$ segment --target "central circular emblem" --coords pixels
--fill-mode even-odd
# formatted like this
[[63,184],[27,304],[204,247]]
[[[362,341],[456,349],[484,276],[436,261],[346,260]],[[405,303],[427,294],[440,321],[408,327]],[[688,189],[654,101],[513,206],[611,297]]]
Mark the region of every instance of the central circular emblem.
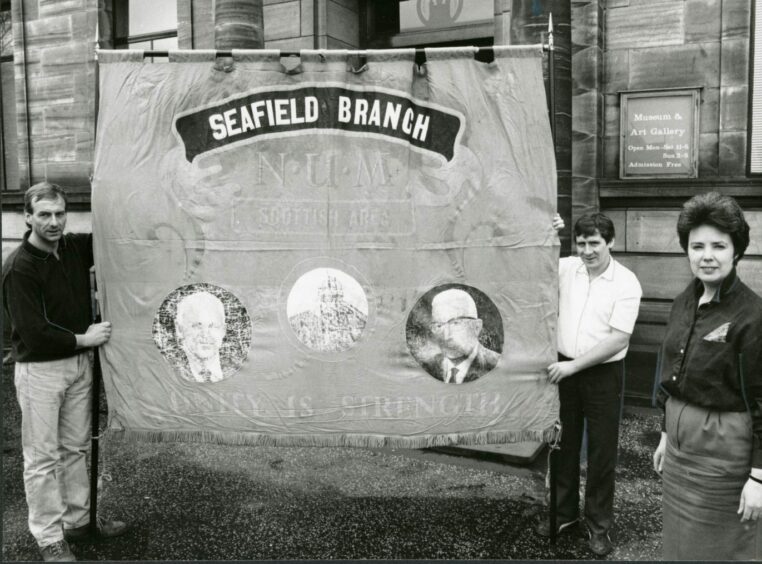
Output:
[[288,295],[286,310],[289,324],[300,342],[311,350],[321,352],[341,352],[352,348],[359,339],[366,327],[368,316],[368,301],[362,286],[351,276],[340,270],[332,268],[316,268],[305,273],[296,281]]

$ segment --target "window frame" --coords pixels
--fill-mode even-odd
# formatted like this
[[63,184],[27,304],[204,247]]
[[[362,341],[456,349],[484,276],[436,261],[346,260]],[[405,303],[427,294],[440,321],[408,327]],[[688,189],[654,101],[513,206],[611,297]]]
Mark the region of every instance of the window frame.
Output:
[[[18,192],[20,186],[12,187],[8,187],[8,171],[7,162],[8,157],[6,149],[5,132],[5,120],[3,95],[0,95],[0,193],[5,194]],[[10,0],[2,0],[0,3],[0,13],[7,13],[12,21]],[[0,64],[14,62],[14,57],[12,49],[12,40],[11,43],[11,53],[4,55],[0,54]],[[12,24],[11,22],[10,31],[12,38]]]
[[[757,179],[762,178],[762,162],[758,165],[760,170],[752,170],[753,139],[752,137],[755,132],[754,125],[754,107],[755,95],[758,99],[758,117],[759,131],[755,133],[758,138],[759,150],[762,153],[762,89],[755,93],[755,70],[760,76],[758,84],[762,87],[762,52],[756,52],[755,47],[757,35],[759,35],[760,46],[762,43],[762,18],[760,18],[760,29],[756,27],[759,7],[762,12],[762,0],[752,0],[751,5],[749,43],[749,67],[748,90],[747,133],[746,177]],[[759,161],[762,161],[761,153]],[[759,60],[754,59],[759,56]]]
[[[129,28],[129,0],[121,0],[127,4],[127,9],[122,13],[116,8],[118,0],[111,0],[112,10],[111,33],[112,41],[114,49],[130,49],[130,45],[148,41],[152,42],[163,39],[178,38],[179,18],[177,14],[177,10],[175,11],[176,21],[176,27],[173,29],[166,29],[142,34],[130,35]],[[120,29],[126,29],[128,35],[119,35]],[[127,18],[125,22],[120,22],[121,17]]]
[[[366,7],[365,22],[365,32],[363,48],[401,48],[424,47],[453,46],[494,46],[495,27],[494,17],[490,23],[465,24],[452,27],[401,32],[400,28],[399,7],[400,2],[414,2],[418,0],[369,0]],[[393,13],[384,13],[383,17],[379,17],[379,10],[388,11],[393,6]],[[383,21],[383,25],[378,24]]]

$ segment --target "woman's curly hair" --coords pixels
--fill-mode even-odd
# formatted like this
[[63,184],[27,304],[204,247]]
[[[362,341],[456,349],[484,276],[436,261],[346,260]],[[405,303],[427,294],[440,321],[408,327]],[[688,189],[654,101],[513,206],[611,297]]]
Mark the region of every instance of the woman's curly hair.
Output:
[[745,219],[743,211],[735,199],[729,196],[724,196],[716,192],[709,192],[694,196],[684,204],[678,219],[677,229],[680,245],[687,253],[689,236],[692,230],[702,225],[709,225],[730,236],[734,247],[734,265],[742,258],[749,244],[750,238],[750,227]]

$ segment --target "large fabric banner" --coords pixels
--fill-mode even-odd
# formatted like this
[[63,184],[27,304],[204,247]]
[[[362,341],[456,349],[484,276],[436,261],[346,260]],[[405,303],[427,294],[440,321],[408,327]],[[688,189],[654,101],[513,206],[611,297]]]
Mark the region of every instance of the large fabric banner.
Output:
[[382,446],[418,447],[553,439],[558,413],[557,388],[547,382],[544,368],[555,359],[558,240],[550,224],[556,201],[554,157],[541,69],[541,47],[496,48],[493,61],[474,60],[475,49],[427,49],[424,65],[412,50],[349,52],[303,51],[299,59],[282,59],[277,51],[234,51],[232,59],[215,61],[213,52],[175,52],[167,62],[146,62],[141,51],[99,53],[100,92],[92,202],[97,278],[103,318],[113,323],[113,336],[101,353],[112,430],[124,436],[160,440],[204,440],[244,444]]

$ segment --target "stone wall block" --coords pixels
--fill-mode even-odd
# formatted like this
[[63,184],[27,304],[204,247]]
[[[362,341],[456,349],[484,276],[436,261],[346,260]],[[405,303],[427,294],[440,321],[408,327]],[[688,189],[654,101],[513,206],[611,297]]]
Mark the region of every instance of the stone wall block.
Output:
[[[214,0],[193,0],[191,5],[193,12],[193,47],[196,49],[214,49],[214,11],[213,4]],[[189,0],[179,0],[182,1],[191,1]]]
[[12,0],[11,4],[12,8],[12,20],[15,22],[27,21],[27,22],[38,19],[40,14],[39,1],[37,0]]
[[606,93],[614,93],[618,91],[629,89],[629,73],[630,49],[617,49],[615,50],[609,50],[604,52],[604,82],[603,86]]
[[720,88],[703,88],[700,94],[701,100],[699,107],[700,129],[700,133],[717,133],[719,129],[720,103]]
[[25,135],[18,135],[17,140],[18,167],[18,171],[20,187],[22,190],[30,186],[26,183],[28,167],[28,143]]
[[[630,7],[638,8],[642,10],[646,9],[650,9],[656,6],[667,4],[674,4],[675,0],[630,0]],[[687,1],[685,0],[676,0],[680,3]]]
[[333,0],[326,0],[327,16],[326,22],[328,36],[339,41],[349,47],[338,47],[341,48],[355,48],[359,47],[360,38],[359,35],[359,20],[358,13],[348,8],[342,3],[338,3]]
[[572,96],[572,128],[575,133],[581,133],[594,136],[598,135],[600,127],[598,118],[600,113],[602,98],[596,90],[589,90]]
[[27,41],[25,54],[21,39],[25,36],[26,26],[24,26],[15,19],[12,25],[12,32],[14,40],[14,48],[13,50],[14,62],[17,66],[23,64],[25,60],[29,64],[40,62],[40,47],[30,46]]
[[[80,187],[89,185],[89,177],[93,167],[92,161],[84,160],[70,163],[58,162],[47,163],[46,172],[47,178],[56,179],[56,182],[68,188]],[[71,224],[71,219],[69,219],[69,224]],[[72,224],[69,229],[72,229]]]
[[328,35],[327,40],[327,48],[329,49],[346,50],[350,50],[358,48],[356,45],[349,44]]
[[65,134],[49,135],[40,138],[34,139],[32,158],[33,162],[43,164],[49,161],[61,162],[72,161],[76,160],[76,135],[69,133]]
[[313,35],[314,31],[314,0],[300,0],[300,10],[301,12],[300,17],[301,21],[300,34],[303,36]]
[[707,133],[699,135],[699,177],[710,176],[717,176],[718,172],[718,133]]
[[313,49],[313,41],[312,37],[296,37],[287,39],[266,41],[265,49],[278,49],[288,51],[298,51],[302,49]]
[[620,96],[617,94],[612,94],[610,95],[605,95],[603,100],[604,106],[604,115],[603,136],[607,137],[619,135],[620,125]]
[[[47,106],[47,104],[30,102],[28,110],[29,122],[29,134],[34,138],[45,134],[44,122],[43,120],[44,110]],[[17,103],[17,113],[20,115],[25,115],[27,108]],[[26,126],[23,121],[21,123],[24,128],[23,135],[25,138],[26,134]]]
[[41,55],[41,62],[44,68],[49,68],[54,69],[60,67],[81,67],[89,60],[91,60],[94,55],[93,47],[82,42],[73,42],[70,43],[44,49]]
[[684,41],[684,30],[685,6],[683,2],[673,2],[662,4],[654,4],[645,9],[641,6],[632,5],[628,7],[615,10],[607,10],[606,22],[607,49],[628,48],[641,48],[654,46],[681,45]]
[[69,14],[76,11],[84,11],[87,7],[84,0],[39,0],[39,16],[45,18],[51,16],[63,14]]
[[178,0],[177,7],[177,12],[178,24],[177,31],[178,47],[181,49],[191,49],[193,45],[192,40],[193,31],[191,27],[192,13],[192,8],[189,0]]
[[[722,27],[721,31],[723,40],[734,38],[748,38],[750,30],[750,17],[751,0],[738,0],[736,1],[725,1],[722,5]],[[757,15],[758,20],[761,16]]]
[[74,78],[74,93],[75,101],[80,102],[89,102],[94,109],[95,99],[95,87],[96,83],[95,72],[95,62],[90,62],[77,73]]
[[722,67],[721,72],[721,86],[738,86],[747,84],[749,79],[749,40],[745,38],[738,39],[730,39],[722,43],[721,63]]
[[98,22],[98,15],[97,11],[91,11],[87,12],[77,12],[71,15],[72,29],[72,34],[75,39],[86,41],[94,41],[95,39]]
[[572,216],[574,221],[584,214],[591,213],[598,211],[597,206],[591,205],[591,202],[598,202],[598,181],[594,178],[578,176],[572,177],[572,189],[574,196],[572,210]]
[[747,159],[746,142],[746,131],[735,131],[731,132],[720,132],[719,141],[719,174],[723,176],[739,177],[745,175]]
[[300,4],[299,0],[292,0],[287,2],[283,2],[275,4],[265,5],[263,9],[265,41],[296,37],[299,37],[301,28],[300,19]]
[[509,11],[495,15],[495,43],[502,45],[510,45],[511,12]]
[[685,43],[698,43],[710,41],[719,41],[721,34],[721,5],[724,0],[688,0],[685,4]]
[[26,22],[26,43],[27,49],[32,48],[43,48],[71,41],[72,37],[72,17],[69,15],[64,15]]
[[604,177],[610,179],[614,179],[618,178],[619,172],[619,143],[620,139],[618,135],[611,135],[604,138],[603,148],[604,160]]
[[29,73],[29,96],[31,100],[41,101],[47,104],[54,103],[72,103],[74,100],[74,78],[71,73],[64,73],[44,74],[37,72],[33,73]]
[[584,0],[586,1],[572,1],[572,15],[573,23],[571,31],[571,40],[574,52],[574,46],[589,47],[587,46],[597,45],[601,32],[600,26],[598,5],[597,1]]
[[748,126],[748,86],[739,86],[723,87],[720,91],[720,127],[721,133],[732,131],[746,131]]
[[640,49],[631,51],[630,66],[630,89],[675,87],[675,85],[694,86],[713,86],[719,84],[720,60],[720,43],[706,43],[683,46]]
[[79,130],[86,130],[92,127],[93,121],[92,117],[93,107],[91,104],[81,103],[74,103],[70,104],[49,106],[44,111],[44,122],[46,131],[51,132],[69,132]]
[[574,70],[572,77],[572,93],[577,93],[582,90],[586,90],[600,87],[600,66],[602,62],[603,56],[601,49],[596,46],[590,46],[579,51],[572,56],[572,66]]
[[93,128],[92,126],[81,129],[75,133],[75,140],[76,160],[80,161],[87,160],[91,160],[93,157],[94,143]]
[[[598,138],[593,135],[587,135],[575,132],[573,135],[572,156],[572,172],[573,176],[580,176],[595,177],[597,173],[598,151]],[[576,192],[573,199],[577,198]]]
[[354,12],[359,14],[359,0],[328,0],[332,1],[346,9]]

